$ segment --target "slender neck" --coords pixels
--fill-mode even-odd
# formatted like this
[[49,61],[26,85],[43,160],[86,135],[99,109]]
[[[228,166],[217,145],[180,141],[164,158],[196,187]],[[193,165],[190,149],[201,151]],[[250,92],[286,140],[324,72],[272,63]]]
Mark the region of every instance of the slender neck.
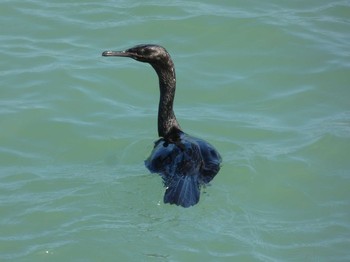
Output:
[[181,129],[176,119],[175,114],[173,110],[173,103],[175,95],[176,85],[176,78],[174,65],[169,55],[167,60],[161,62],[163,63],[152,64],[152,66],[155,70],[158,76],[159,80],[160,96],[158,112],[158,133],[160,137],[164,137],[166,139],[173,140],[177,137],[178,133]]

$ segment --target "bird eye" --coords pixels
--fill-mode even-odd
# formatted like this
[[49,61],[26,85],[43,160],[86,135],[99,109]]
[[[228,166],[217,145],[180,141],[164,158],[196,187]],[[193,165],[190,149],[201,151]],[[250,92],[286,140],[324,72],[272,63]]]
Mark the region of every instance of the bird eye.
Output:
[[151,51],[148,49],[141,49],[140,51],[140,55],[146,55],[144,56],[150,55]]

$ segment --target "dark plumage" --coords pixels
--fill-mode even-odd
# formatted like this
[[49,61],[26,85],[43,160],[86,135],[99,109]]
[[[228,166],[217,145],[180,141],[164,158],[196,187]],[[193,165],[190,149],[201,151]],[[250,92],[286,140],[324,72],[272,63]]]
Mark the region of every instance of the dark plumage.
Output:
[[161,138],[157,141],[151,154],[145,162],[146,167],[153,173],[158,173],[162,176],[166,191],[164,197],[164,203],[176,204],[184,207],[188,207],[198,203],[200,196],[200,186],[210,182],[220,170],[221,157],[212,145],[201,139],[195,138],[188,135],[182,131],[176,119],[173,109],[173,103],[175,94],[176,84],[175,67],[169,54],[162,46],[146,44],[133,47],[124,51],[106,51],[101,54],[104,56],[116,56],[129,57],[139,61],[151,64],[158,76],[159,80],[160,96],[158,112],[158,133]]

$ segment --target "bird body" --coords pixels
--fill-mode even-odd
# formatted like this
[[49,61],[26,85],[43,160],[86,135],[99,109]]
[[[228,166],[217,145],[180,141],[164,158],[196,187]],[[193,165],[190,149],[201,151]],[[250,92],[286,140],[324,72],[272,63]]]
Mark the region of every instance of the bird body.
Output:
[[160,174],[163,180],[166,190],[164,197],[164,203],[175,204],[185,207],[189,207],[198,203],[200,196],[200,187],[210,182],[220,170],[221,159],[220,154],[216,151],[214,147],[204,140],[190,136],[181,130],[174,113],[173,108],[173,103],[175,95],[176,83],[175,68],[172,60],[168,52],[162,46],[145,44],[147,45],[139,45],[124,51],[107,51],[103,52],[102,56],[115,56],[130,57],[138,61],[149,63],[155,70],[158,76],[159,80],[160,97],[158,111],[158,133],[161,138],[155,142],[154,148],[150,156],[145,160],[145,164],[150,172]]
[[166,190],[164,197],[164,202],[167,203],[180,205],[184,207],[188,207],[198,203],[200,195],[200,186],[209,183],[219,171],[221,159],[215,148],[202,139],[195,138],[181,132],[177,141],[169,143],[166,139],[162,138],[157,141],[150,156],[145,162],[146,167],[153,173],[161,174]]

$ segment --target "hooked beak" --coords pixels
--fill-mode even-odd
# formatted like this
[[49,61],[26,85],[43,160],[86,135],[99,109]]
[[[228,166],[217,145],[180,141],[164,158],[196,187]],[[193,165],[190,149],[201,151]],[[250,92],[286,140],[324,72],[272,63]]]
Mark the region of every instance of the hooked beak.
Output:
[[104,51],[102,54],[102,56],[114,56],[125,57],[129,57],[132,55],[129,52],[125,51]]

